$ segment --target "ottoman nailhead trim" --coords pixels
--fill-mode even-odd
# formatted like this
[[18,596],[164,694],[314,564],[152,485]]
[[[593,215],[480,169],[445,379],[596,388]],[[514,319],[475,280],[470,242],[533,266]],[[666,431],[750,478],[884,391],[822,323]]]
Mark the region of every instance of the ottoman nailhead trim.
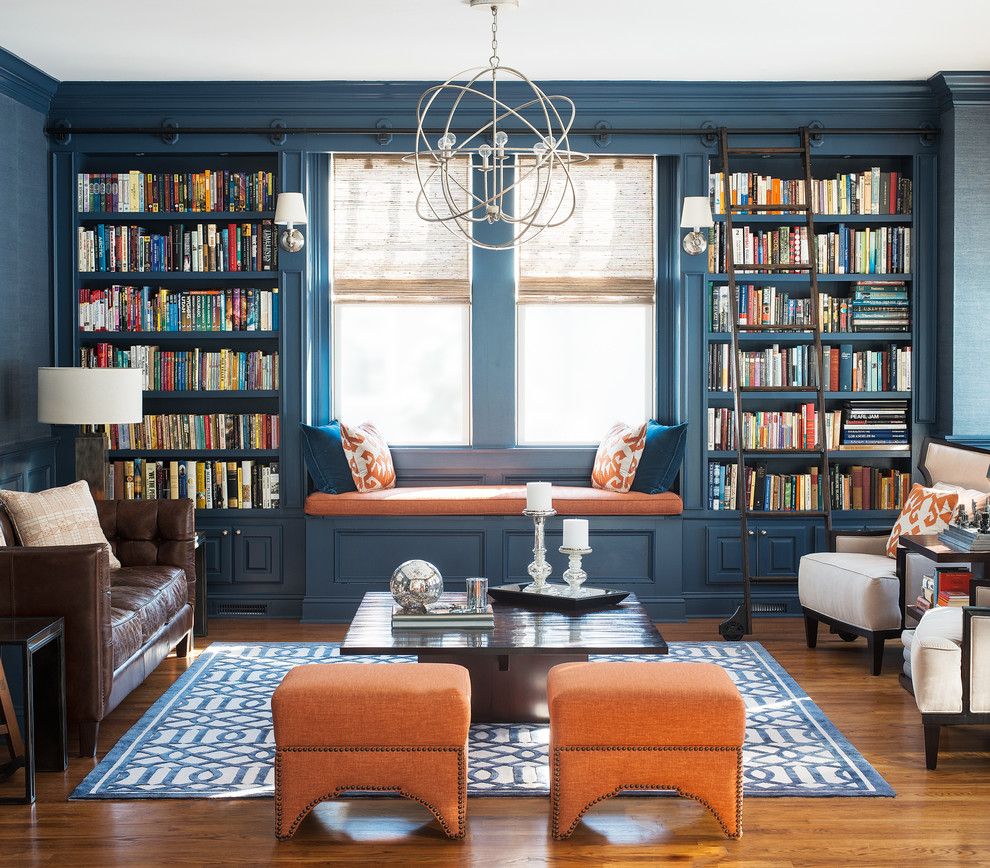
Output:
[[[466,827],[465,749],[452,747],[297,747],[277,748],[275,760],[275,791],[276,837],[280,840],[287,840],[294,835],[302,821],[318,803],[337,798],[341,793],[352,790],[392,792],[421,804],[431,812],[448,838],[461,839],[465,837]],[[398,787],[378,786],[366,786],[355,784],[337,786],[333,791],[312,800],[295,818],[286,834],[281,834],[283,810],[281,784],[281,755],[288,752],[311,753],[445,753],[456,752],[458,765],[458,833],[453,831],[437,807],[421,798]]]
[[[743,795],[742,762],[742,747],[714,746],[627,746],[601,745],[597,746],[565,746],[555,748],[553,757],[552,820],[552,834],[555,839],[561,840],[570,836],[584,815],[595,805],[628,790],[675,790],[679,795],[697,800],[713,815],[727,836],[734,839],[740,838],[742,834],[741,822]],[[588,803],[580,812],[570,826],[564,831],[559,831],[560,756],[563,751],[588,752],[671,752],[676,751],[699,752],[735,752],[737,756],[736,787],[736,808],[737,830],[730,830],[721,815],[706,799],[677,787],[666,784],[620,786]]]

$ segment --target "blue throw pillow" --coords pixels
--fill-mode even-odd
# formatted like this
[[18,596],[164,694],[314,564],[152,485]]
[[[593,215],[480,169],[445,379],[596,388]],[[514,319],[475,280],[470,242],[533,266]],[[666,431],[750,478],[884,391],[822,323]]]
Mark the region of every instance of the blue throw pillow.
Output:
[[630,490],[651,494],[655,494],[667,491],[673,483],[679,471],[683,459],[686,443],[687,423],[670,426],[663,425],[651,419],[647,424],[645,447]]
[[357,490],[342,444],[340,426],[338,420],[333,420],[328,426],[316,427],[300,423],[300,430],[302,434],[304,459],[310,475],[319,491],[331,494],[337,494]]

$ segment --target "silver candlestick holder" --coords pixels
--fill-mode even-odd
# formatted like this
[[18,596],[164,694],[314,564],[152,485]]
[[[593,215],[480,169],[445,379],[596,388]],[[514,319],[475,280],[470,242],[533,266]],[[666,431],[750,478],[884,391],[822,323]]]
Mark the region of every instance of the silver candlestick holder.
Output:
[[568,569],[564,571],[563,578],[567,582],[570,596],[583,596],[582,587],[588,576],[582,566],[582,558],[592,552],[592,548],[573,548],[561,546],[558,551],[568,556]]
[[532,593],[546,593],[548,586],[546,581],[552,572],[552,568],[545,558],[546,553],[544,532],[546,519],[556,515],[556,511],[552,508],[548,510],[523,510],[523,515],[532,518],[534,523],[534,545],[533,549],[534,559],[528,566],[527,570],[533,581],[522,590]]

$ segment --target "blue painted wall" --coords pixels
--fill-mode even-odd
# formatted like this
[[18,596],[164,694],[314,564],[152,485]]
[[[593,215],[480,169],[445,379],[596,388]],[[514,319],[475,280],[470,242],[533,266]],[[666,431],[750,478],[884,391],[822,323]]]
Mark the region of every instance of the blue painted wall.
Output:
[[50,78],[46,97],[46,76],[0,50],[0,226],[0,446],[48,436],[50,429],[36,422],[36,368],[50,363],[52,316],[48,164],[48,143],[43,131],[54,82]]

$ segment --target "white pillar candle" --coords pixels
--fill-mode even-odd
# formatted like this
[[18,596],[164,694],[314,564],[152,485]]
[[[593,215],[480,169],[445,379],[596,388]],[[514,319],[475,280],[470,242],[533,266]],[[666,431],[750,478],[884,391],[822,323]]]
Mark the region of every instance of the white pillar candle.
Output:
[[565,519],[563,522],[563,548],[584,549],[588,548],[589,538],[589,522],[585,519]]
[[548,511],[552,509],[551,483],[547,482],[529,482],[527,485],[527,510],[534,511]]

